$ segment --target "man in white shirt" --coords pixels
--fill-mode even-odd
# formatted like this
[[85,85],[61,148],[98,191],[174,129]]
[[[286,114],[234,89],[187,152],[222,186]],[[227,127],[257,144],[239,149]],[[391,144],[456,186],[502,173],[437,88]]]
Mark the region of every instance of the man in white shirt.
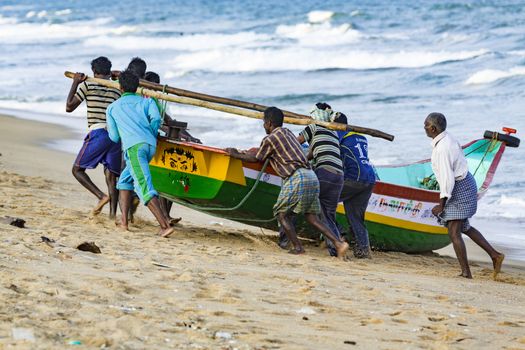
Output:
[[474,215],[477,209],[477,185],[474,178],[468,169],[468,165],[460,145],[446,130],[447,121],[444,115],[440,113],[430,113],[425,120],[424,127],[427,136],[432,138],[432,145],[433,149],[431,158],[432,166],[436,179],[440,187],[440,203],[432,209],[432,213],[437,217],[439,222],[448,228],[448,233],[451,240],[462,270],[461,277],[472,278],[467,258],[466,248],[461,234],[465,234],[489,254],[492,260],[494,268],[494,280],[500,271],[504,259],[504,255],[495,250],[487,241],[478,230],[471,226],[468,219]]

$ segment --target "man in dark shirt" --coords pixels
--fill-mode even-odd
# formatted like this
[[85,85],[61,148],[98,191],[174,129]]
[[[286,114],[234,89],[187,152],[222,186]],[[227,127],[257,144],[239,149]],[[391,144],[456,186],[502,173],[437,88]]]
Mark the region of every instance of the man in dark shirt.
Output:
[[286,234],[294,246],[290,253],[295,254],[303,254],[304,250],[297,236],[291,217],[292,213],[299,214],[304,214],[305,218],[312,226],[318,230],[335,245],[338,257],[344,258],[349,245],[335,236],[328,227],[321,222],[318,216],[320,212],[319,195],[319,184],[316,174],[311,170],[305,155],[294,134],[288,129],[282,127],[284,116],[281,110],[275,107],[268,107],[264,113],[264,126],[267,136],[262,140],[260,148],[255,155],[243,153],[231,148],[225,149],[231,156],[249,162],[258,162],[269,159],[270,164],[279,176],[283,179],[278,199],[273,208],[274,214],[278,219]]
[[[343,188],[339,199],[343,202],[348,223],[355,240],[354,255],[357,258],[370,258],[370,248],[368,232],[364,222],[365,212],[375,184],[375,172],[368,158],[368,144],[365,136],[354,132],[338,131],[338,135],[340,140],[340,147],[344,170],[344,179]],[[334,121],[343,124],[347,124],[347,117],[342,113],[338,113]]]

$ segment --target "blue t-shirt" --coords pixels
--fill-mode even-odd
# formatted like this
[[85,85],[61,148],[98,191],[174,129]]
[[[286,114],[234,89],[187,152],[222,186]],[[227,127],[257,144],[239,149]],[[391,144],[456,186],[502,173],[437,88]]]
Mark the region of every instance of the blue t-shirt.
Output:
[[157,106],[154,100],[150,98],[145,98],[138,94],[124,93],[119,99],[109,105],[106,111],[107,121],[107,128],[110,139],[114,142],[122,141],[122,147],[124,151],[139,143],[146,143],[154,147],[156,147],[157,135],[161,122],[161,117]]
[[368,156],[368,145],[366,137],[360,134],[354,132],[338,131],[340,143],[341,157],[343,162],[344,172],[344,178],[355,181],[367,183],[375,183],[376,179],[375,172],[373,166],[370,164]]

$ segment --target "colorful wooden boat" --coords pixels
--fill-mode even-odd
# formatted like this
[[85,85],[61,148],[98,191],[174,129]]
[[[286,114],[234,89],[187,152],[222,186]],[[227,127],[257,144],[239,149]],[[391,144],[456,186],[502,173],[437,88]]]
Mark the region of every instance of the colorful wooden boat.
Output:
[[[162,196],[180,204],[219,217],[274,230],[278,229],[277,223],[272,214],[272,207],[276,200],[280,190],[281,180],[270,166],[259,163],[244,163],[240,160],[231,158],[224,150],[193,143],[182,142],[160,137],[156,154],[150,165],[154,185]],[[450,243],[446,229],[438,224],[431,212],[432,207],[439,202],[439,192],[425,188],[421,183],[421,179],[428,178],[432,173],[429,159],[412,164],[377,167],[378,181],[369,202],[365,219],[369,231],[371,246],[376,249],[406,252],[425,252],[442,248]],[[506,135],[488,132],[486,138],[473,141],[463,147],[471,172],[474,176],[478,185],[480,199],[487,190],[506,147],[505,141],[498,141],[506,136],[519,141],[519,139]],[[319,236],[300,219],[297,225],[298,234],[310,237]],[[348,226],[341,203],[337,211],[338,215],[337,220],[344,228]]]

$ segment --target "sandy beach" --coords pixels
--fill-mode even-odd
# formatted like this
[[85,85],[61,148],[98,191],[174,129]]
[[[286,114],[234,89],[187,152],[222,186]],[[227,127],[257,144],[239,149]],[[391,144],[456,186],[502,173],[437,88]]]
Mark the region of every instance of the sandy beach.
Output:
[[[454,258],[438,254],[412,255],[390,252],[374,252],[373,259],[341,261],[328,257],[323,249],[307,244],[305,256],[292,256],[277,247],[274,232],[228,222],[176,206],[172,215],[183,215],[183,220],[169,240],[158,238],[156,225],[144,208],[139,208],[138,219],[129,232],[119,232],[107,217],[107,209],[97,218],[89,215],[96,199],[77,184],[69,171],[75,155],[46,149],[43,144],[52,139],[68,137],[69,131],[58,126],[0,116],[0,218],[8,216],[26,219],[26,228],[19,228],[0,222],[0,349],[58,349],[62,348],[161,349],[329,349],[525,349],[525,268],[506,264],[498,281],[492,281],[492,266],[484,261],[471,263],[474,280],[458,278],[459,266]],[[102,254],[79,251],[75,247],[85,241],[96,243]],[[103,184],[102,169],[89,172],[99,184]],[[54,241],[45,243],[42,236]]]

